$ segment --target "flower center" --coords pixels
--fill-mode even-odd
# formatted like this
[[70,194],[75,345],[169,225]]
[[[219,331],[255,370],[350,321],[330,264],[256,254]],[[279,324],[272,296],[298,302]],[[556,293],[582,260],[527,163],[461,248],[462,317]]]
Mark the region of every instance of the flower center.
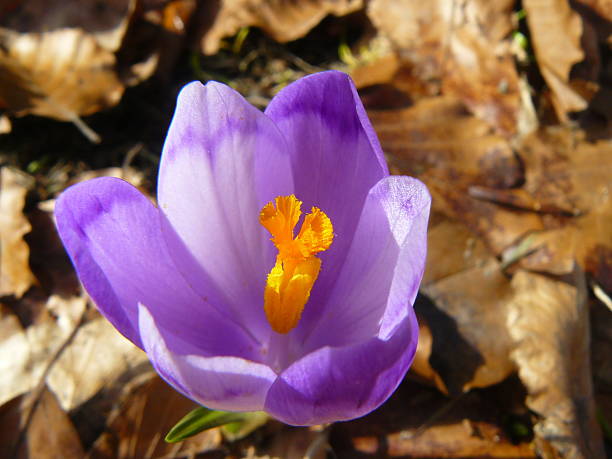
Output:
[[272,235],[271,239],[278,251],[275,265],[268,275],[264,295],[264,308],[268,322],[276,333],[287,333],[297,326],[321,267],[321,260],[314,255],[328,249],[333,241],[333,226],[328,216],[315,206],[305,217],[298,235],[294,239],[294,229],[302,213],[300,209],[302,204],[294,195],[277,197],[262,208],[259,218],[260,222]]

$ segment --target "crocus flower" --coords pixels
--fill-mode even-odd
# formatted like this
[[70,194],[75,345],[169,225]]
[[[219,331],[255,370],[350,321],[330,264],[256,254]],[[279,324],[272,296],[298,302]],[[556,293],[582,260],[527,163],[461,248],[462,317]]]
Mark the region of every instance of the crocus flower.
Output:
[[235,411],[263,410],[290,425],[312,425],[360,417],[381,405],[398,386],[414,357],[418,332],[413,305],[424,269],[430,196],[422,183],[410,177],[390,176],[378,141],[349,76],[333,71],[307,76],[283,89],[262,113],[229,87],[216,82],[187,84],[181,92],[163,150],[158,180],[157,207],[129,183],[113,178],[94,179],[69,188],[58,199],[55,212],[60,235],[83,284],[102,314],[124,335],[147,353],[158,374],[181,393],[208,408]]

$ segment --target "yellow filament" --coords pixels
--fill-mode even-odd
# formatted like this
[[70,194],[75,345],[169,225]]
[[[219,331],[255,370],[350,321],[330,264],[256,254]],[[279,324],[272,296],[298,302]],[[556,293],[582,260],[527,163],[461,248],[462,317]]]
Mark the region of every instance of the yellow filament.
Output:
[[331,221],[324,212],[314,206],[305,217],[298,235],[294,239],[294,229],[301,215],[301,202],[294,195],[277,197],[274,202],[270,202],[264,206],[260,213],[260,222],[272,235],[271,240],[278,250],[275,266],[268,275],[264,295],[264,308],[268,322],[276,333],[287,333],[297,326],[321,267],[321,260],[314,255],[328,249],[333,241],[333,227]]

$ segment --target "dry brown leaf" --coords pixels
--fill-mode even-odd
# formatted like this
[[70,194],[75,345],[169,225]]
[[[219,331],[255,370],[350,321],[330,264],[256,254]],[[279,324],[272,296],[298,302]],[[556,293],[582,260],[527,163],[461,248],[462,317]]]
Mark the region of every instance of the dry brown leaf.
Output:
[[9,400],[19,395],[28,390],[31,385],[32,380],[29,367],[30,357],[29,344],[23,329],[17,317],[5,306],[0,304],[0,344],[0,407]]
[[201,38],[201,48],[205,54],[215,54],[220,48],[221,40],[225,37],[234,35],[240,28],[252,26],[260,28],[278,42],[284,42],[294,40],[303,36],[329,14],[342,16],[362,8],[364,0],[303,0],[298,2],[291,0],[221,0],[213,2],[206,2],[199,14],[202,24],[200,28]]
[[505,188],[515,185],[522,177],[521,166],[507,141],[502,137],[494,133],[488,124],[470,114],[465,105],[456,97],[435,97],[421,100],[409,108],[389,110],[369,110],[369,115],[376,130],[384,150],[392,155],[391,164],[400,168],[402,172],[412,175],[420,175],[429,171],[437,177],[452,181],[454,187],[466,182],[498,188]]
[[5,106],[10,113],[21,115],[30,113],[73,122],[92,140],[99,141],[99,137],[80,120],[79,116],[86,115],[114,105],[119,101],[126,85],[134,85],[149,77],[156,71],[167,71],[173,64],[182,46],[187,24],[195,6],[195,0],[178,0],[159,2],[149,2],[134,0],[83,1],[33,0],[8,9],[0,19],[0,105]]
[[67,411],[71,411],[87,401],[103,388],[107,389],[121,376],[125,373],[148,361],[147,355],[118,333],[112,325],[103,317],[98,317],[79,328],[77,334],[55,363],[47,378],[48,387],[55,393],[62,408]]
[[282,430],[276,433],[269,448],[265,448],[269,458],[298,459],[326,459],[327,439],[328,432],[317,426],[313,428],[297,427],[284,426]]
[[458,220],[465,224],[471,231],[482,239],[494,255],[499,256],[519,242],[524,235],[532,232],[544,230],[545,226],[540,215],[534,213],[518,211],[474,198],[468,195],[465,190],[458,187],[447,179],[440,179],[428,176],[423,178],[428,186],[433,197],[434,208],[440,211],[452,219]]
[[612,201],[610,194],[612,187],[612,178],[609,172],[612,168],[612,141],[602,140],[592,143],[566,129],[557,128],[539,132],[525,138],[519,153],[525,164],[525,183],[522,189],[508,190],[478,190],[478,195],[496,203],[541,213],[552,213],[546,226],[550,229],[525,235],[517,244],[523,247],[524,256],[520,261],[521,266],[527,269],[562,275],[571,272],[575,260],[608,291],[612,292]]
[[438,0],[421,3],[405,0],[372,0],[368,6],[368,14],[380,32],[391,38],[403,59],[411,63],[418,78],[424,81],[441,80],[441,88],[445,94],[461,98],[473,112],[505,134],[515,133],[521,101],[519,82],[507,37],[512,28],[511,17],[514,1],[491,2],[484,0],[461,2],[454,0]]
[[88,34],[81,29],[58,29],[42,33],[20,33],[7,29],[0,29],[0,99],[4,100],[11,111],[19,115],[29,113],[45,116],[67,121],[75,121],[79,116],[89,114],[117,103],[121,97],[124,87],[119,80],[115,71],[116,60],[114,53],[101,46],[94,36]]
[[431,227],[428,233],[428,253],[427,266],[422,285],[422,291],[428,298],[419,297],[415,305],[419,320],[419,344],[412,371],[417,377],[434,383],[442,392],[456,395],[475,387],[486,387],[501,381],[515,371],[515,366],[509,357],[512,342],[506,329],[506,305],[512,294],[509,281],[501,271],[500,264],[491,255],[482,242],[462,224],[457,221],[443,220]]
[[93,459],[104,458],[136,459],[143,457],[189,457],[199,453],[215,449],[221,444],[221,435],[219,429],[205,431],[182,442],[174,444],[165,443],[163,439],[165,435],[183,416],[196,407],[195,403],[179,394],[156,375],[145,375],[126,387],[120,405],[110,414],[106,432],[96,440],[88,456]]
[[89,32],[102,47],[112,52],[118,50],[128,27],[129,19],[136,5],[136,0],[106,0],[102,2],[95,0],[21,0],[12,8],[7,8],[2,14],[0,27],[13,30],[19,33],[42,33],[59,29],[70,28],[79,28]]
[[501,426],[500,419],[517,410],[514,404],[521,393],[512,385],[506,384],[487,390],[486,396],[482,391],[474,391],[453,400],[446,398],[433,389],[423,387],[411,381],[404,381],[389,401],[368,416],[354,421],[333,424],[329,442],[338,458],[474,458],[478,457],[497,458],[536,458],[535,454],[524,438],[522,443],[514,444],[510,442]]
[[584,58],[584,54],[581,46],[582,24],[580,16],[572,10],[568,0],[523,0],[523,7],[527,14],[527,22],[537,62],[543,77],[552,93],[552,103],[558,118],[562,121],[567,121],[567,113],[586,109],[587,103],[569,84],[569,76],[572,66]]
[[594,11],[600,16],[608,21],[612,21],[612,0],[576,0],[577,2],[582,4],[588,7]]
[[449,393],[455,396],[476,387],[487,387],[502,381],[515,371],[515,366],[508,356],[512,341],[507,333],[505,319],[507,311],[506,306],[512,295],[509,281],[502,273],[498,262],[493,258],[483,259],[484,265],[467,269],[434,282],[423,285],[422,291],[434,303],[416,303],[417,311],[424,317],[433,337],[429,364],[440,377]]
[[46,389],[42,394],[36,406],[27,431],[27,443],[28,457],[47,458],[51,459],[59,457],[66,458],[82,458],[84,454],[78,435],[67,413],[63,411],[52,394]]
[[612,140],[603,140],[592,143],[584,140],[580,132],[574,133],[570,128],[551,128],[536,133],[526,138],[519,149],[519,154],[525,165],[525,190],[538,201],[540,208],[575,215],[582,215],[596,209],[607,200],[607,195],[612,182],[609,171],[612,167]]
[[10,133],[12,129],[12,124],[9,118],[4,114],[0,114],[0,135]]
[[428,248],[426,269],[422,283],[425,286],[472,268],[482,268],[489,260],[490,254],[482,242],[461,223],[444,219],[431,227],[428,232]]
[[67,413],[61,409],[51,392],[43,388],[41,392],[31,393],[18,397],[0,408],[0,423],[3,427],[0,434],[0,456],[5,457],[14,457],[20,459],[34,458],[51,459],[60,458],[79,459],[85,456],[78,434]]
[[[512,285],[515,295],[510,306],[511,312],[508,316],[508,329],[516,343],[512,356],[519,368],[519,376],[527,388],[529,395],[527,399],[528,406],[542,417],[535,427],[537,446],[542,457],[583,458],[594,459],[605,457],[601,435],[595,416],[590,363],[588,313],[583,275],[577,272],[577,287],[541,275],[520,271],[513,276]],[[551,454],[550,446],[556,451]]]
[[[48,371],[58,354],[77,328],[85,310],[86,300],[81,297],[75,297],[63,298],[57,295],[41,296],[40,292],[30,290],[21,300],[14,302],[11,308],[23,323],[27,322],[27,327],[21,333],[16,329],[15,319],[10,319],[11,315],[5,315],[3,322],[13,330],[13,341],[9,340],[1,342],[0,348],[4,357],[3,362],[9,369],[9,377],[3,382],[0,397],[0,403],[6,402],[10,395],[15,396],[26,392],[38,386]],[[11,355],[4,354],[11,352]]]
[[36,281],[29,267],[29,260],[30,249],[22,237],[30,231],[31,227],[27,219],[23,214],[25,198],[29,187],[27,177],[15,170],[7,167],[0,167],[0,296],[13,295],[19,298]]
[[612,389],[612,359],[609,358],[612,353],[612,314],[609,308],[598,300],[591,300],[590,307],[591,339],[591,354],[593,373],[593,381],[596,394],[595,395],[598,409],[608,423],[612,422]]

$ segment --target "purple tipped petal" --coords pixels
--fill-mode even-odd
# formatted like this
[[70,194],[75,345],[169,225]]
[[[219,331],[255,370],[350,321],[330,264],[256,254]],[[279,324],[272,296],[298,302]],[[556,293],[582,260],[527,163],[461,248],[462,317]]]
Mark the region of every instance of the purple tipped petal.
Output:
[[166,229],[168,243],[177,264],[188,280],[203,295],[209,295],[208,291],[199,290],[199,278],[210,277],[227,298],[227,306],[235,320],[243,323],[260,336],[268,332],[261,301],[266,274],[274,263],[274,250],[269,241],[269,236],[258,222],[259,212],[264,205],[278,195],[287,195],[293,192],[292,176],[289,157],[290,151],[279,131],[265,115],[249,104],[231,88],[213,81],[204,86],[197,81],[186,86],[179,95],[177,107],[164,148],[160,169],[158,195],[160,207],[167,217],[171,227]]
[[344,345],[378,335],[385,340],[394,329],[411,311],[423,273],[426,259],[426,234],[430,203],[430,196],[425,186],[419,181],[410,177],[392,176],[381,180],[370,191],[357,227],[353,241],[339,275],[325,305],[320,308],[321,313],[315,326],[304,338],[304,349],[308,351],[324,345]]
[[[342,72],[328,71],[302,78],[281,91],[271,102],[265,112],[277,125],[285,136],[293,152],[291,159],[296,196],[303,201],[305,210],[314,205],[324,211],[331,219],[336,235],[333,246],[321,255],[324,270],[313,291],[313,302],[317,302],[318,290],[325,290],[334,279],[334,275],[351,242],[354,230],[369,189],[389,173],[381,149],[350,77]],[[311,320],[308,308],[304,311],[306,323]]]
[[392,394],[403,378],[414,357],[418,334],[418,328],[414,313],[411,308],[408,315],[387,341],[377,338],[349,346],[337,348],[324,347],[306,356],[289,367],[271,387],[266,400],[265,410],[283,422],[294,425],[312,425],[356,418],[365,415],[379,406]]
[[[282,90],[262,114],[232,89],[219,83],[191,83],[181,91],[162,155],[158,193],[159,209],[127,182],[104,177],[66,189],[56,204],[58,230],[83,284],[104,315],[127,337],[145,350],[161,376],[183,394],[213,409],[242,411],[263,409],[288,424],[307,425],[352,419],[368,413],[385,401],[399,384],[414,356],[418,334],[413,304],[424,269],[430,196],[423,184],[413,178],[389,176],[379,144],[349,76],[338,72],[326,72],[304,78]],[[291,194],[304,201],[303,212],[315,205],[329,216],[334,228],[334,244],[319,255],[323,265],[297,327],[286,334],[274,333],[266,319],[263,306],[265,280],[278,255],[268,233],[259,223],[259,212],[268,201]]]
[[170,351],[171,342],[180,339],[171,333],[163,331],[145,306],[141,304],[139,308],[139,324],[143,345],[154,367],[165,380],[186,396],[212,409],[243,411],[257,411],[263,409],[266,394],[277,376],[269,367],[242,358],[225,356],[207,357],[196,355],[180,355]]
[[[100,178],[76,185],[65,191],[57,201],[55,212],[59,234],[74,264],[81,281],[101,311],[119,331],[140,347],[142,343],[138,330],[137,304],[147,303],[155,315],[169,328],[179,331],[187,342],[197,342],[201,352],[214,354],[221,349],[226,353],[237,355],[250,355],[249,347],[252,343],[236,325],[223,317],[209,304],[192,291],[174,267],[161,234],[158,210],[135,188],[126,182],[113,178]],[[233,340],[219,339],[229,334],[235,335]],[[204,327],[212,329],[214,333],[207,332]],[[201,323],[202,329],[193,326]]]

